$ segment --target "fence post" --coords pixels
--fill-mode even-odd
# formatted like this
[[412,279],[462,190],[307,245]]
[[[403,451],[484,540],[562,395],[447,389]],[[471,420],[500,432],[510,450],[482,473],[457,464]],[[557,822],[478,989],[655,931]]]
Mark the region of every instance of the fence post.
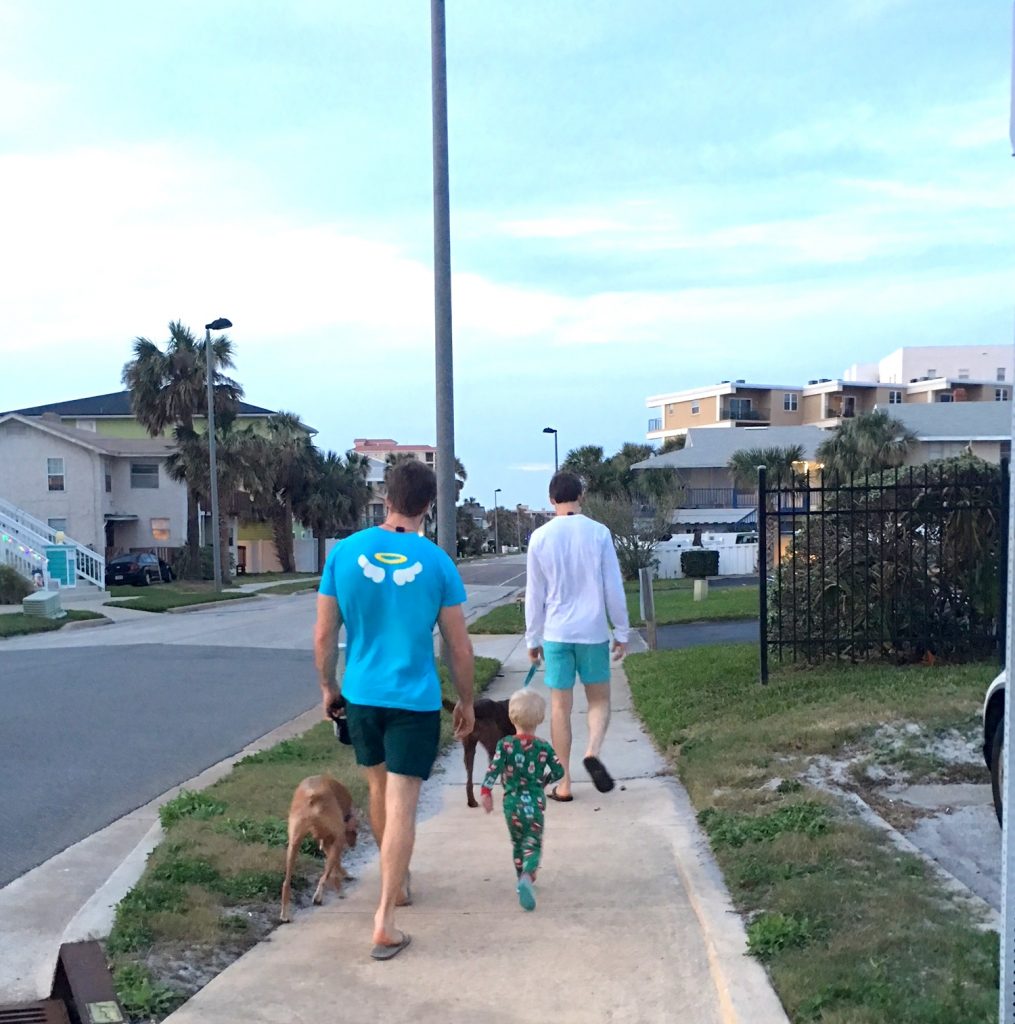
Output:
[[654,605],[653,576],[651,568],[640,568],[639,573],[639,586],[641,618],[645,622],[648,646],[652,650],[657,650],[657,634],[656,617]]
[[1006,661],[1007,645],[1008,603],[1009,535],[1008,531],[1010,492],[1010,465],[1008,459],[1001,459],[1001,487],[999,521],[999,597],[997,621],[997,641],[999,662],[1003,667]]
[[767,528],[766,510],[767,506],[766,489],[766,467],[760,466],[758,470],[758,508],[757,512],[759,545],[759,648],[760,662],[760,683],[767,686],[769,679],[767,606],[768,590],[767,584],[768,576]]

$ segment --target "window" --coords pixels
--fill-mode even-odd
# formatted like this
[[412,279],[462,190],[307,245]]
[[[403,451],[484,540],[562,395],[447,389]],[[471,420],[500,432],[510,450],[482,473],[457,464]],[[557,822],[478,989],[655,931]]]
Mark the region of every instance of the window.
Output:
[[698,415],[700,412],[700,403],[696,401],[691,403],[691,415]]
[[96,421],[93,419],[78,419],[76,422],[76,429],[83,430],[94,432],[96,432]]
[[964,381],[969,380],[970,372],[968,368],[959,368],[958,373],[958,379]]
[[999,382],[1004,382],[1006,379],[1006,367],[998,367],[996,373],[996,380]]
[[48,490],[52,492],[57,491],[61,492],[65,490],[65,477],[64,460],[61,458],[47,458]]
[[55,532],[66,532],[67,521],[66,518],[49,518],[47,521],[49,528]]
[[798,407],[798,394],[790,392],[792,393],[784,393],[784,411],[791,412],[797,411]]
[[994,399],[997,402],[1009,401],[1009,389],[1005,388],[995,388]]
[[903,393],[899,390],[889,390],[889,405],[903,404]]
[[170,538],[170,519],[167,517],[151,518],[151,530],[154,541],[168,542]]
[[157,463],[130,462],[131,489],[157,489],[159,485],[159,467]]
[[938,402],[943,403],[953,403],[953,394],[950,392],[941,392],[938,397]]
[[752,407],[751,399],[737,398],[732,398],[729,407],[730,418],[735,419],[746,419],[751,417]]
[[426,463],[430,464],[434,464],[434,452],[428,452],[424,454]]
[[112,476],[110,470],[106,469],[104,474],[105,482],[105,493],[111,493],[112,489]]

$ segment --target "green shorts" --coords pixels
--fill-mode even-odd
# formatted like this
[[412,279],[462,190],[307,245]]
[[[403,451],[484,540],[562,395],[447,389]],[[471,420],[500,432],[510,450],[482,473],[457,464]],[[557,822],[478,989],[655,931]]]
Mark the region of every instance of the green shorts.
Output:
[[440,711],[424,712],[347,703],[346,710],[350,737],[358,764],[367,768],[384,764],[389,772],[427,780],[439,750],[440,736]]
[[543,644],[545,666],[545,685],[552,689],[572,689],[578,676],[583,684],[601,684],[610,682],[610,642],[598,644],[576,644],[547,641]]

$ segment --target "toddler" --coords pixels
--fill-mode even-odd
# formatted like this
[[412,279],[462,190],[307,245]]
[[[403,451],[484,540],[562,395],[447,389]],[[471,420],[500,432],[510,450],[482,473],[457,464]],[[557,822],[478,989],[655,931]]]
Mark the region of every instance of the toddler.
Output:
[[520,905],[527,911],[534,910],[536,904],[533,884],[540,863],[545,804],[544,788],[548,783],[560,780],[565,772],[550,744],[534,735],[536,727],[544,720],[546,704],[542,697],[529,689],[522,689],[512,695],[509,702],[509,718],[518,731],[516,736],[505,736],[498,743],[493,760],[483,782],[481,793],[482,805],[488,814],[493,810],[492,787],[499,777],[504,781],[504,812],[513,846],[514,863],[518,879],[517,889]]

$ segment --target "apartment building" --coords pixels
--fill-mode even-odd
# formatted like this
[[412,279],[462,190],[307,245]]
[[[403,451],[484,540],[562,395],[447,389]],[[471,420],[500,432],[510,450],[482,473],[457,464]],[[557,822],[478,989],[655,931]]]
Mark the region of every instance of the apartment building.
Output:
[[400,444],[392,439],[355,438],[353,451],[368,459],[368,470],[366,480],[371,490],[371,498],[361,517],[360,526],[365,527],[380,525],[385,520],[385,511],[384,500],[386,492],[384,481],[389,456],[406,456],[417,459],[434,469],[436,460],[436,447],[428,445]]
[[845,419],[876,410],[912,404],[1009,401],[1015,372],[1012,349],[1007,346],[927,346],[899,349],[875,364],[854,364],[838,378],[814,378],[803,384],[757,384],[742,379],[722,381],[718,384],[650,396],[645,405],[654,413],[648,421],[647,440],[658,441],[681,435],[696,427],[815,426],[829,430]]

